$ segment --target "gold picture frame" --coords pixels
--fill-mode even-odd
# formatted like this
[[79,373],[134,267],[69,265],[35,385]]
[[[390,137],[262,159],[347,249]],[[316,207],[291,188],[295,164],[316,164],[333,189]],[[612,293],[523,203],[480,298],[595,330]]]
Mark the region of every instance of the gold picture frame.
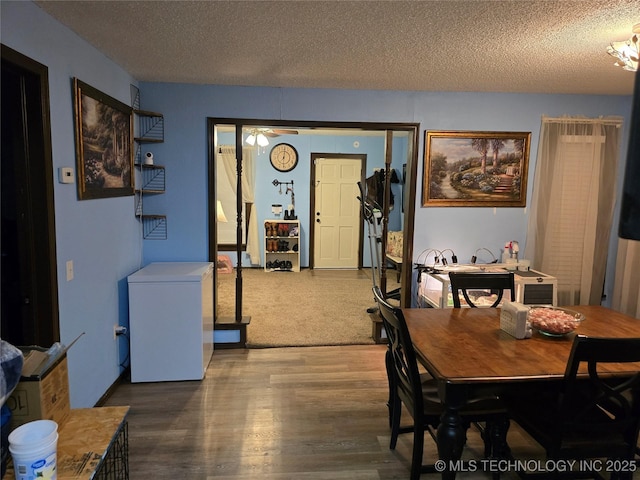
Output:
[[531,132],[450,131],[425,131],[425,156],[423,168],[423,185],[422,206],[505,207],[526,207],[527,179]]
[[133,144],[133,108],[75,78],[73,78],[76,149],[76,157],[78,198],[81,200],[134,195]]

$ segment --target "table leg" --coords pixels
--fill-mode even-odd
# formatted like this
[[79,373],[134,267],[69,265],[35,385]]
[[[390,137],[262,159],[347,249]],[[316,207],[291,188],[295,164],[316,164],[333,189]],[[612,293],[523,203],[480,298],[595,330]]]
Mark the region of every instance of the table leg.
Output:
[[457,464],[461,457],[465,441],[466,431],[457,408],[448,405],[443,413],[441,417],[441,422],[437,430],[437,438],[439,459],[445,462],[445,467],[442,471],[442,480],[455,479],[456,473],[456,469],[451,467]]

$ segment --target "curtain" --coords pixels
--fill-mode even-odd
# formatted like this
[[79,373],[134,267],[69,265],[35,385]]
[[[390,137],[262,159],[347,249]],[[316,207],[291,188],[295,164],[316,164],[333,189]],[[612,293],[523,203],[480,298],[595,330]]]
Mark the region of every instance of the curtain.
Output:
[[640,241],[629,240],[621,238],[619,239],[612,304],[613,309],[634,317],[640,319]]
[[[242,184],[242,200],[245,205],[249,204],[253,205],[255,201],[255,185],[256,175],[255,148],[247,147],[243,147]],[[257,214],[255,211],[249,218],[246,242],[246,251],[252,264],[260,264],[260,253],[258,233]],[[221,154],[217,157],[222,160],[229,183],[235,194],[237,194],[237,176],[235,146],[220,146]]]
[[534,180],[532,205],[526,239],[525,258],[530,259],[533,268],[556,277],[558,282],[558,305],[600,305],[602,297],[609,240],[611,229],[615,195],[615,186],[622,119],[618,117],[593,119],[568,117],[558,118],[543,117]]

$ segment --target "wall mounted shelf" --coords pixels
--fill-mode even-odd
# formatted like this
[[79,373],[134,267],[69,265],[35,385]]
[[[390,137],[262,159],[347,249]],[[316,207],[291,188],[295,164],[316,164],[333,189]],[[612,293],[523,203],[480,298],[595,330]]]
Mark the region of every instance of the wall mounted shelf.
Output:
[[133,113],[137,120],[136,132],[134,134],[135,149],[134,164],[136,170],[135,187],[135,202],[134,209],[136,217],[142,222],[144,239],[163,240],[167,239],[167,219],[165,215],[149,214],[144,213],[143,200],[145,195],[164,194],[166,186],[164,166],[144,163],[142,156],[142,144],[156,144],[164,142],[164,118],[162,114],[140,109],[140,94],[138,88],[132,85],[131,88]]
[[137,119],[138,125],[136,135],[134,139],[136,146],[135,158],[134,162],[138,164],[142,163],[142,144],[160,143],[164,142],[164,119],[162,114],[148,111],[134,109],[133,112]]
[[165,170],[164,166],[140,164],[136,165],[136,167],[140,172],[140,183],[136,187],[136,191],[146,194],[150,194],[154,193],[157,194],[165,193]]
[[143,226],[143,238],[153,240],[166,240],[167,236],[167,223],[165,215],[142,215],[141,219]]

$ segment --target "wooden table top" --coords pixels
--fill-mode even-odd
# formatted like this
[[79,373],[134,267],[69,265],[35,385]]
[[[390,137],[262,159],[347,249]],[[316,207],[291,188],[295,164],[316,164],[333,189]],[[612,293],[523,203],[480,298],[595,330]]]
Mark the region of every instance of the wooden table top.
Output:
[[[519,340],[500,329],[500,308],[424,309],[405,308],[403,311],[414,346],[420,360],[434,377],[446,380],[450,383],[494,382],[561,378],[564,374],[575,334],[600,337],[640,337],[640,320],[601,306],[571,306],[570,309],[583,313],[586,318],[573,335],[557,338],[546,337],[534,331],[532,338]],[[606,365],[606,371],[616,373],[629,372],[629,366]]]

